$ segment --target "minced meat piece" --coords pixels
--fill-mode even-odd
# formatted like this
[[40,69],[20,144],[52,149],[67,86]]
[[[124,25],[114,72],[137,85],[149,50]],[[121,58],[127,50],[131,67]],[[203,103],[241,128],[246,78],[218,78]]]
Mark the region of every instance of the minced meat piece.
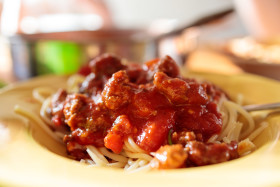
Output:
[[190,141],[185,147],[185,148],[188,153],[188,161],[192,164],[196,166],[200,166],[214,164],[223,162],[238,158],[237,146],[237,142],[231,142],[230,144],[222,143],[209,143],[207,144],[202,142],[196,141]]
[[106,84],[104,89],[102,93],[102,100],[106,106],[107,107],[110,109],[114,110],[119,108],[130,102],[132,94],[131,87],[127,84],[129,83],[129,79],[125,71],[119,71],[112,76]]

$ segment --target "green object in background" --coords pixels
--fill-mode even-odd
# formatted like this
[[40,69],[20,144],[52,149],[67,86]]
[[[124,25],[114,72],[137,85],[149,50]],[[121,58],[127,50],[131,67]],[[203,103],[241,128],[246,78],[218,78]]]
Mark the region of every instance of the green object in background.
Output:
[[83,61],[82,49],[81,48],[78,44],[72,42],[58,41],[39,41],[35,46],[35,52],[36,70],[37,74],[41,75],[42,74],[51,74],[49,73],[58,74],[69,74],[77,72],[81,65]]
[[0,81],[0,88],[4,87],[6,84]]

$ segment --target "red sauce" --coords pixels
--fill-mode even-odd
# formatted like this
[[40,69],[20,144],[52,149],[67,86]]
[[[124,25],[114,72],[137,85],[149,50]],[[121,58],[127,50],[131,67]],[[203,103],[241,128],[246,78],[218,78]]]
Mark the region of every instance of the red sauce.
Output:
[[111,55],[106,54],[90,62],[89,67],[92,71],[87,77],[84,83],[80,86],[80,93],[57,94],[53,99],[52,104],[52,120],[57,125],[65,125],[70,127],[70,133],[64,139],[68,146],[68,151],[75,156],[75,152],[72,145],[75,143],[82,145],[87,145],[104,146],[116,153],[121,152],[124,142],[128,136],[132,136],[136,143],[144,150],[148,152],[156,151],[162,146],[168,144],[168,134],[171,129],[173,132],[180,133],[186,131],[193,131],[202,142],[206,142],[212,135],[220,133],[222,124],[221,114],[217,111],[217,107],[216,103],[223,94],[219,89],[208,83],[199,83],[195,80],[182,78],[179,74],[179,70],[173,59],[168,56],[161,59],[155,59],[146,63],[142,66],[137,64],[123,65],[119,59]]

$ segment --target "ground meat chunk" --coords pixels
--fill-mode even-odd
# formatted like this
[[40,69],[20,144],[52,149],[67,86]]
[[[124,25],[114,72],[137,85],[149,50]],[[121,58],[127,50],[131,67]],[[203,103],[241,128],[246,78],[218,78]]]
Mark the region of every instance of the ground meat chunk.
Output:
[[92,73],[88,75],[81,85],[78,92],[88,94],[89,96],[98,94],[99,92],[100,94],[103,89],[104,85],[107,80],[107,78],[105,77],[98,78],[95,73]]
[[152,115],[155,116],[157,113],[156,109],[154,107],[153,103],[150,99],[149,95],[151,95],[150,93],[140,92],[138,93],[133,95],[132,101],[131,104],[133,105],[134,109],[132,112],[134,115],[135,116],[143,118],[147,118]]
[[90,96],[98,94],[103,90],[104,86],[108,80],[112,75],[114,73],[120,70],[125,68],[125,66],[121,64],[121,63],[120,59],[110,54],[104,54],[92,60],[89,64],[89,69],[91,69],[91,73],[87,76],[85,80],[81,85],[79,91],[80,93],[84,93],[89,95]]
[[151,61],[146,62],[144,66],[145,66],[146,69],[148,69],[148,73],[147,76],[149,80],[152,80],[155,73],[158,72],[162,72],[169,76],[170,77],[174,78],[179,76],[179,70],[178,66],[177,66],[175,61],[169,56],[165,56],[165,57],[159,60],[160,59],[155,59]]
[[89,64],[90,67],[92,71],[96,76],[97,77],[104,76],[110,76],[114,73],[126,67],[121,64],[121,60],[115,56],[111,54],[106,53],[102,55],[93,59]]
[[125,71],[120,71],[116,73],[108,80],[108,81],[102,93],[102,101],[104,102],[105,106],[112,110],[115,110],[129,103],[131,99],[132,93],[131,87],[129,85],[129,79]]
[[151,166],[152,168],[161,169],[173,169],[177,168],[184,167],[185,163],[186,160],[188,155],[187,154],[184,150],[182,145],[178,144],[174,145],[167,145],[163,146],[155,152],[155,156],[153,160],[151,162]]
[[181,79],[177,78],[172,78],[161,72],[157,72],[159,73],[155,73],[153,82],[157,89],[162,93],[174,104],[206,104],[208,100],[208,98],[205,88],[200,85],[196,83],[192,83],[192,82],[188,83],[185,81]]
[[149,118],[149,117],[157,115],[157,112],[158,108],[171,106],[170,105],[170,103],[167,98],[156,90],[157,89],[151,88],[153,89],[138,89],[136,90],[134,95],[133,96],[130,104],[131,112],[134,116],[134,117],[141,118]]
[[144,84],[148,82],[147,77],[146,79],[147,71],[143,70],[142,66],[139,64],[128,64],[125,69],[129,78],[130,82],[137,84]]
[[107,115],[108,115],[105,110],[101,110],[102,105],[97,105],[88,97],[82,94],[72,94],[67,96],[66,103],[64,109],[65,121],[71,129],[73,131],[78,128],[86,129],[93,132],[97,131],[97,130],[109,127],[111,125]]
[[51,103],[51,109],[52,121],[55,126],[60,126],[65,124],[64,121],[65,118],[64,117],[63,111],[65,100],[67,96],[67,92],[65,90],[61,89],[57,91],[57,93],[53,95]]
[[112,122],[107,111],[102,109],[103,105],[97,105],[88,97],[82,94],[72,94],[67,96],[65,105],[63,110],[65,117],[65,121],[72,131],[67,140],[70,141],[75,141],[81,145],[89,145],[104,146],[104,138],[107,134],[107,130],[111,127]]
[[196,140],[196,136],[194,132],[192,131],[183,131],[179,132],[175,132],[173,133],[171,139],[172,137],[172,143],[174,144],[178,144],[185,145],[190,141]]
[[66,122],[70,127],[72,131],[76,129],[77,128],[85,126],[90,126],[90,123],[92,123],[90,108],[92,108],[92,102],[89,103],[90,99],[84,95],[80,94],[73,94],[67,96],[66,103],[64,109],[65,120]]
[[201,85],[204,87],[207,93],[208,97],[210,101],[218,102],[221,97],[225,97],[225,98],[229,99],[229,96],[221,89],[215,85],[208,82],[203,82]]
[[185,148],[188,153],[188,162],[196,166],[200,166],[219,163],[238,158],[237,145],[236,141],[231,143],[232,144],[220,143],[211,143],[207,144],[202,142],[196,141],[190,141],[185,147]]
[[68,136],[65,136],[64,141],[68,143],[66,143],[67,149],[68,154],[72,155],[70,156],[77,160],[85,159],[89,158],[89,157],[86,151],[86,146],[81,145],[74,141],[70,141],[68,140]]
[[187,92],[189,88],[189,86],[185,81],[175,78],[171,78],[169,77],[165,74],[161,72],[157,72],[159,73],[155,73],[154,77],[154,81],[153,81],[156,88],[161,92],[174,104],[183,104],[187,102],[188,101]]

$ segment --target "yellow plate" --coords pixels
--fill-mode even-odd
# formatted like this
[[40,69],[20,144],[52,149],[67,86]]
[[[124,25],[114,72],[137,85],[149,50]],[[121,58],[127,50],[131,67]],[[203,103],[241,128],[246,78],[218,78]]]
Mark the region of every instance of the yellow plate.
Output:
[[[257,139],[255,143],[261,147],[256,151],[249,155],[242,158],[225,163],[202,167],[141,173],[127,173],[117,169],[89,167],[64,157],[65,155],[65,147],[51,139],[41,128],[14,114],[13,109],[17,103],[26,109],[38,113],[38,105],[31,97],[32,89],[39,86],[50,86],[56,89],[65,86],[66,77],[50,76],[44,76],[6,88],[0,91],[0,186],[84,186],[172,186],[176,185],[183,186],[258,186],[280,186],[280,149],[279,134],[280,118],[272,115],[269,119],[272,125],[261,134]],[[235,98],[239,92],[244,95],[246,102],[253,103],[280,102],[280,83],[272,80],[246,74],[231,76],[207,74],[199,74],[202,77],[213,82],[223,88],[231,97]],[[190,74],[196,77],[198,74]]]

